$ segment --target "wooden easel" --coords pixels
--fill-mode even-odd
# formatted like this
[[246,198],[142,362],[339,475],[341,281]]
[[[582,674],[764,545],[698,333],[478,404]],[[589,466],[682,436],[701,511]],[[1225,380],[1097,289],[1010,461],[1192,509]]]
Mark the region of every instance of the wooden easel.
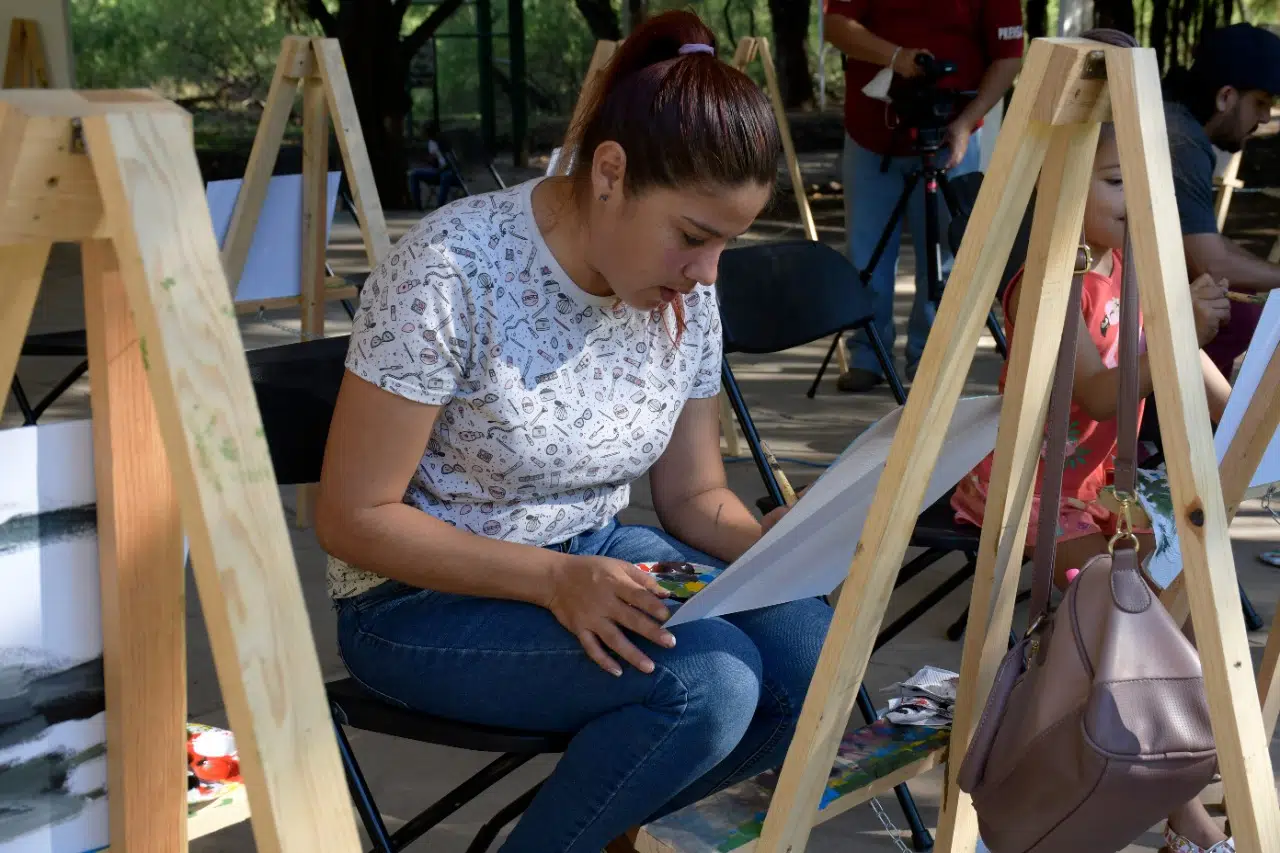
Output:
[[3,88],[49,88],[50,84],[44,49],[37,20],[16,17],[11,20],[3,80]]
[[[297,305],[301,308],[302,340],[324,337],[325,311],[329,301],[355,298],[358,290],[340,278],[325,276],[327,188],[330,118],[333,125],[353,198],[369,265],[372,270],[390,251],[391,243],[338,39],[289,36],[285,37],[222,250],[222,263],[228,281],[239,282],[298,89],[302,88],[303,237],[300,297],[237,303],[237,311],[246,312]],[[302,529],[310,525],[315,487],[303,484],[296,491],[296,525]]]
[[[734,67],[745,73],[750,64],[758,59],[764,72],[765,86],[771,101],[780,133],[786,162],[803,229],[807,239],[817,242],[819,238],[808,199],[785,108],[783,104],[775,66],[767,38],[746,36],[740,39],[732,61]],[[847,349],[842,334],[837,336],[838,342],[836,353],[840,372],[845,373],[849,368]]]
[[1216,472],[1178,223],[1154,51],[1116,48],[1076,39],[1035,39],[1032,44],[969,225],[985,238],[962,246],[900,424],[756,848],[761,853],[797,853],[807,842],[817,806],[923,500],[924,491],[964,382],[1023,212],[1039,179],[1036,208],[999,429],[992,480],[969,613],[937,846],[948,853],[973,850],[978,829],[971,801],[957,788],[956,773],[1007,647],[1048,400],[1100,123],[1114,117],[1129,205],[1129,220],[1156,393],[1168,415],[1162,422],[1173,503],[1180,508],[1177,524],[1214,732],[1237,848],[1245,853],[1280,851],[1280,812],[1235,581],[1222,486]]
[[0,377],[12,377],[53,241],[81,242],[85,285],[103,610],[111,848],[122,853],[169,853],[186,848],[185,771],[179,756],[185,724],[185,618],[182,540],[185,531],[250,802],[257,850],[356,853],[360,843],[349,810],[335,807],[347,794],[292,549],[235,316],[205,200],[187,112],[147,91],[12,90],[0,93],[0,265],[7,275],[0,303]]
[[236,304],[239,312],[298,305],[302,310],[302,340],[324,336],[325,302],[356,297],[356,290],[340,278],[325,278],[325,234],[330,118],[340,147],[347,179],[352,191],[368,261],[371,269],[389,252],[391,243],[341,51],[337,39],[288,36],[283,39],[281,51],[222,250],[222,259],[228,281],[240,280],[298,89],[302,88],[303,143],[303,259],[301,296]]

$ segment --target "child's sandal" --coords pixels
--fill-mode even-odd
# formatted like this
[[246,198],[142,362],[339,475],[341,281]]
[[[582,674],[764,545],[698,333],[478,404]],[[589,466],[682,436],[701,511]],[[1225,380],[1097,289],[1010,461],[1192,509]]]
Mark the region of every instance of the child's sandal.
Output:
[[1176,832],[1166,825],[1164,832],[1165,846],[1160,853],[1236,853],[1233,838],[1228,838],[1206,849]]

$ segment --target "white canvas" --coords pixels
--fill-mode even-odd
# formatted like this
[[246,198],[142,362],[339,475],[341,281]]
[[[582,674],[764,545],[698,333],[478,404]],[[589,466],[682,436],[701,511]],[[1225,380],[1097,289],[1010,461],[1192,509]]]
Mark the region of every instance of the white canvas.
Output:
[[[666,625],[671,627],[698,619],[764,607],[831,593],[846,577],[903,411],[901,406],[863,432],[767,534],[707,586],[678,608]],[[960,399],[925,494],[924,508],[937,501],[994,448],[1002,397],[995,395]]]
[[[1280,340],[1280,300],[1274,290],[1269,296],[1260,317],[1221,419],[1214,435],[1214,444],[1219,467],[1267,368]],[[1280,442],[1274,436],[1258,436],[1257,440],[1267,442],[1267,449],[1256,471],[1250,481],[1250,494],[1255,495],[1265,491],[1266,487],[1280,481]]]
[[82,853],[104,849],[108,843],[106,739],[96,508],[90,420],[0,430],[0,569],[5,594],[0,597],[0,803],[0,853]]
[[[243,273],[235,288],[235,301],[242,302],[301,296],[303,195],[301,174],[272,176],[256,226]],[[222,248],[243,179],[210,181],[205,192],[218,245]],[[341,172],[328,172],[327,183],[325,246],[331,233]]]

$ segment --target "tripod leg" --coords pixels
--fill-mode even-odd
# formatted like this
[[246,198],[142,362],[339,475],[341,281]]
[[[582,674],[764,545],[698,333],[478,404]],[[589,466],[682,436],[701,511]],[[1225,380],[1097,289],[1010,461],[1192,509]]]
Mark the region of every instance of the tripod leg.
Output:
[[886,249],[893,232],[900,222],[904,214],[919,177],[919,173],[914,173],[906,177],[903,190],[882,232],[878,242],[866,266],[860,273],[860,279],[864,285],[868,284],[873,273]]

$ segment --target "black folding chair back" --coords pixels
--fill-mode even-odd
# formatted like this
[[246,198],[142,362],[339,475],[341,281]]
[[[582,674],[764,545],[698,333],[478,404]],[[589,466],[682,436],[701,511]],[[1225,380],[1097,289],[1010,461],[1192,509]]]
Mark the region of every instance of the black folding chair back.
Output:
[[[510,730],[455,721],[394,707],[364,690],[352,677],[325,684],[340,753],[355,806],[377,853],[397,853],[535,756],[563,752],[572,734]],[[331,417],[343,376],[349,335],[252,350],[246,354],[275,474],[281,486],[319,481]],[[442,746],[496,754],[500,756],[393,833],[386,827],[344,731],[344,726]],[[480,853],[490,847],[500,830],[526,810],[541,782],[497,812],[473,838],[467,853]]]
[[876,329],[868,293],[858,280],[854,268],[840,252],[825,244],[808,240],[795,240],[745,246],[724,251],[720,258],[717,287],[720,304],[726,353],[765,354],[779,352],[829,337],[833,338],[821,368],[807,394],[812,398],[835,349],[837,333],[859,330],[867,335],[898,403],[905,403],[906,395],[892,359]]

